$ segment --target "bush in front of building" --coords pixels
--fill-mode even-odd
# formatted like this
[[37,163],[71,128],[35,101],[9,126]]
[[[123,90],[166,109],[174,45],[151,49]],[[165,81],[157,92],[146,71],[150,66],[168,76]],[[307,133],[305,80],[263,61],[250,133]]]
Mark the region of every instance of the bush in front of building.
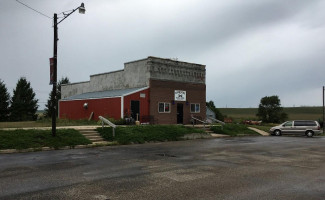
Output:
[[108,127],[102,128],[98,128],[97,130],[105,140],[110,141],[117,141],[119,144],[142,143],[153,141],[175,141],[180,140],[185,134],[198,133],[204,133],[204,130],[200,129],[195,129],[195,128],[176,125],[149,125],[147,126],[137,126],[121,127],[117,127],[115,131],[115,138],[113,138],[112,132],[112,128]]
[[232,136],[245,135],[260,135],[254,131],[250,130],[247,126],[240,124],[226,124],[222,126],[212,126],[210,129],[215,133],[219,134],[223,134]]

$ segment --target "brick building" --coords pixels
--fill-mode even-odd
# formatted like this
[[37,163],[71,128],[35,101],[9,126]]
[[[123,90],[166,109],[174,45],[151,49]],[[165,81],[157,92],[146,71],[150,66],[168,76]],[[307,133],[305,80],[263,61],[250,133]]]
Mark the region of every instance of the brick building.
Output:
[[145,59],[129,62],[124,64],[124,69],[122,70],[99,74],[91,75],[89,81],[62,85],[62,100],[59,101],[59,118],[82,119],[88,118],[92,115],[95,120],[100,116],[112,117],[118,119],[128,117],[138,118],[141,123],[162,124],[186,124],[190,123],[191,115],[201,119],[206,119],[206,95],[205,72],[205,65],[184,62],[168,59],[153,57],[149,57]]

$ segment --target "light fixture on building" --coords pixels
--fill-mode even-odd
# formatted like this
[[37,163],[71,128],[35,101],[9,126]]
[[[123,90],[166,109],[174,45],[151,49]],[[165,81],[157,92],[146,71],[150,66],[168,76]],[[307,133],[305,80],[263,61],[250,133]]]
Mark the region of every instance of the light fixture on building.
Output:
[[88,108],[88,103],[84,103],[83,108],[86,109]]

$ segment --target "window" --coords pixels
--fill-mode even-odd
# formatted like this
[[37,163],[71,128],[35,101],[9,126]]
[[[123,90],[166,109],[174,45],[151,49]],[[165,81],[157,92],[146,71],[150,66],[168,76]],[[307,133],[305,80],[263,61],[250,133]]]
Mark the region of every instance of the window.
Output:
[[294,124],[294,126],[317,126],[316,123],[317,122],[311,121],[295,121]]
[[170,103],[162,103],[164,102],[158,104],[158,112],[161,113],[170,113]]
[[194,103],[196,104],[191,104],[191,113],[200,113],[200,104],[198,104]]
[[286,122],[283,126],[287,127],[291,127],[292,125],[292,121],[288,121],[290,122]]

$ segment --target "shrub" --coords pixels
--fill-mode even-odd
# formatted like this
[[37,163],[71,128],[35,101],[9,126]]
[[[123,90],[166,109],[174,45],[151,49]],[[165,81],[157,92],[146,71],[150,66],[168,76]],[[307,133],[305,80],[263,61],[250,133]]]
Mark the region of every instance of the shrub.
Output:
[[113,138],[112,133],[112,127],[98,128],[97,130],[105,140],[111,141],[116,140],[119,144],[142,143],[152,141],[173,141],[180,140],[182,136],[186,134],[195,133],[203,133],[204,131],[200,129],[194,129],[194,128],[175,125],[150,125],[146,126],[139,126],[121,127],[117,127],[115,133],[115,138]]
[[227,124],[223,126],[215,126],[211,127],[211,130],[215,133],[220,134],[224,134],[232,136],[236,136],[241,134],[256,135],[260,135],[254,131],[251,130],[247,128],[247,126],[240,124]]

